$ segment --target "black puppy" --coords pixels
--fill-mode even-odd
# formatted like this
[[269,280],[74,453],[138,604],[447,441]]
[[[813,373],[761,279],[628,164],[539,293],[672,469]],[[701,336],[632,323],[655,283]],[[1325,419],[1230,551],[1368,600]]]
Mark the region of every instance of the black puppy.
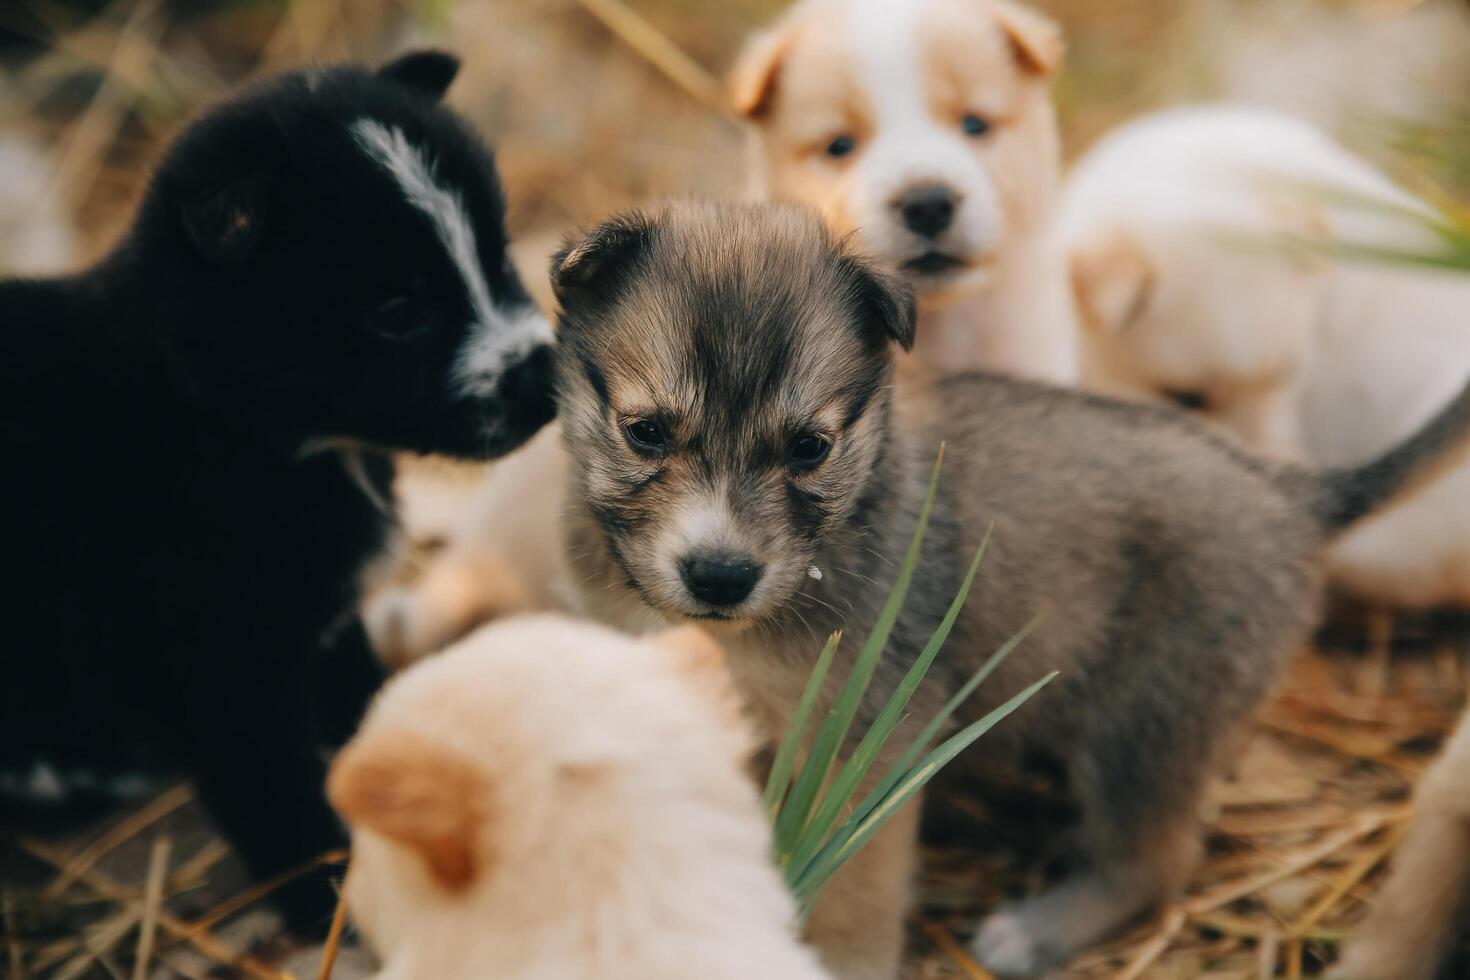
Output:
[[[554,414],[547,384],[550,332],[507,261],[502,199],[490,154],[459,119],[437,103],[458,69],[454,58],[430,51],[403,57],[375,73],[350,67],[306,70],[274,78],[215,109],[185,131],[159,166],[130,232],[99,265],[71,278],[0,283],[0,443],[7,461],[0,490],[10,584],[2,592],[4,660],[0,664],[0,772],[11,786],[35,771],[110,773],[165,759],[193,772],[203,801],[256,875],[270,877],[345,841],[324,802],[324,746],[346,739],[380,678],[355,611],[359,571],[385,544],[389,466],[378,450],[404,450],[486,459],[516,448]],[[320,926],[334,899],[318,875],[278,893],[293,927]]]

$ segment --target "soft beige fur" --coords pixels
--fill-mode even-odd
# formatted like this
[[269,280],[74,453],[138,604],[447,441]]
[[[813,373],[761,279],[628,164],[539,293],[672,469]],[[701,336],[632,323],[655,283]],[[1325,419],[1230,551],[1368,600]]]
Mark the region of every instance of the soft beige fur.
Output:
[[1466,717],[1439,759],[1425,775],[1415,795],[1416,816],[1409,833],[1392,858],[1392,870],[1387,884],[1375,897],[1373,910],[1331,975],[1332,980],[1433,980],[1456,938],[1456,926],[1470,899],[1470,716]]
[[[1071,258],[1071,275],[1080,314],[1086,385],[1132,396],[1186,398],[1257,451],[1327,466],[1351,465],[1370,458],[1420,426],[1470,375],[1470,279],[1450,274],[1363,262],[1333,261],[1316,247],[1281,251],[1280,241],[1319,246],[1333,238],[1414,248],[1434,245],[1411,220],[1363,211],[1331,199],[1341,193],[1420,215],[1428,210],[1309,125],[1266,111],[1224,106],[1169,111],[1123,127],[1083,158],[1067,184],[1059,221]],[[1427,484],[1417,495],[1373,518],[1331,546],[1327,565],[1331,583],[1372,602],[1418,607],[1470,603],[1470,468],[1460,467]]]
[[[944,372],[982,366],[1068,384],[1077,380],[1075,329],[1065,287],[1064,259],[1049,229],[1059,171],[1057,128],[1048,90],[1064,55],[1060,31],[1040,13],[1008,0],[801,0],[773,26],[750,40],[729,79],[733,109],[752,123],[755,188],[766,197],[812,204],[837,233],[854,232],[869,251],[898,267],[936,246],[905,228],[895,204],[908,187],[945,184],[961,197],[953,225],[936,247],[963,264],[942,274],[909,276],[919,291],[921,319],[916,350],[921,362]],[[966,136],[961,127],[965,113],[975,113],[992,125],[984,136]],[[825,147],[841,134],[853,138],[854,151],[840,158],[826,156]]]
[[821,980],[815,956],[795,940],[795,906],[771,862],[769,825],[745,767],[753,743],[715,643],[693,626],[637,641],[597,626],[549,616],[510,619],[475,633],[456,646],[398,676],[380,695],[358,735],[335,761],[329,783],[331,801],[353,828],[353,858],[345,893],[353,919],[382,961],[381,980],[567,980],[572,977],[605,980]]

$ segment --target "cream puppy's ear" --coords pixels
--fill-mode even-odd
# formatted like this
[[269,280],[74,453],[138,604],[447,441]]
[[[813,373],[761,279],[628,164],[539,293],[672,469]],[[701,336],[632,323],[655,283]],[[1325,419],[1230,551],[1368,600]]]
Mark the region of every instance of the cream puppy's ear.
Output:
[[488,813],[485,779],[469,758],[412,732],[389,730],[365,733],[354,740],[335,758],[326,787],[331,804],[352,827],[372,831],[418,854],[435,882],[452,892],[471,886],[491,859],[483,844]]
[[683,676],[708,699],[724,719],[733,723],[743,723],[743,706],[726,667],[724,652],[716,640],[698,626],[686,625],[665,630],[654,637],[653,642]]
[[1151,262],[1135,239],[1123,232],[1115,230],[1096,237],[1090,242],[1073,249],[1069,258],[1071,285],[1082,322],[1089,328],[1100,333],[1119,332],[1142,313],[1154,284],[1154,270]]
[[783,25],[755,35],[745,44],[727,80],[727,94],[731,108],[739,116],[746,119],[755,119],[764,114],[769,108],[777,87],[781,66],[795,40],[795,28]]
[[1063,62],[1065,47],[1061,30],[1058,24],[1034,9],[1004,0],[992,0],[992,8],[997,21],[1009,40],[1023,69],[1036,75],[1053,76],[1058,72]]

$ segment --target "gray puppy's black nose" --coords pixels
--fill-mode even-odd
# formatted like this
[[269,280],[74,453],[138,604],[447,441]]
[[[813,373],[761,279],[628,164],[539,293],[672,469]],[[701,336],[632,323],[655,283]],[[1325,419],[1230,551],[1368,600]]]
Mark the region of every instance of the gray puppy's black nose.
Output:
[[758,563],[735,555],[717,553],[692,557],[684,561],[681,571],[683,580],[693,596],[702,602],[717,606],[735,606],[749,596],[764,570]]
[[910,188],[903,193],[897,204],[906,227],[917,234],[930,238],[936,237],[948,228],[953,221],[957,202],[955,193],[945,184],[925,184]]

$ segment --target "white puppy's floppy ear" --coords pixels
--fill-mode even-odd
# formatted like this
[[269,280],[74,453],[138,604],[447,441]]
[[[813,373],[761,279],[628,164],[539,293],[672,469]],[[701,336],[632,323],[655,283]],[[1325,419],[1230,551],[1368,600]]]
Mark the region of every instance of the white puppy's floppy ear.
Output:
[[447,891],[459,891],[473,884],[494,856],[484,853],[485,828],[489,819],[485,779],[469,757],[409,731],[381,730],[362,733],[341,751],[332,765],[326,788],[331,804],[350,826],[375,832],[417,855],[432,879]]
[[782,25],[754,35],[744,46],[727,80],[727,95],[731,107],[738,116],[747,119],[756,119],[768,110],[777,87],[781,66],[795,39],[795,29]]
[[1115,229],[1099,235],[1089,242],[1073,249],[1068,259],[1071,285],[1081,319],[1085,326],[1101,333],[1116,333],[1135,320],[1143,311],[1154,285],[1155,273],[1149,258],[1135,239],[1123,231]]
[[1006,0],[991,0],[994,16],[1010,42],[1022,68],[1032,73],[1043,76],[1054,76],[1062,65],[1065,49],[1062,33],[1057,23],[1034,9]]

